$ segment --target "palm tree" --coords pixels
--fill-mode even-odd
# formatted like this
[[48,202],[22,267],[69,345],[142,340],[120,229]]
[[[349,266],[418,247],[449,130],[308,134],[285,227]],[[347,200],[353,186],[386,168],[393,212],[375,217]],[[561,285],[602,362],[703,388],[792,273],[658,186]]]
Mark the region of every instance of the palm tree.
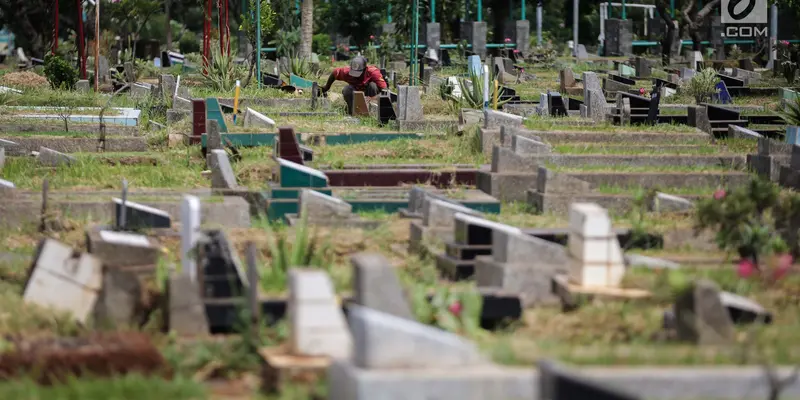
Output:
[[313,0],[302,0],[301,17],[301,41],[299,51],[299,57],[310,57],[312,50],[313,22]]

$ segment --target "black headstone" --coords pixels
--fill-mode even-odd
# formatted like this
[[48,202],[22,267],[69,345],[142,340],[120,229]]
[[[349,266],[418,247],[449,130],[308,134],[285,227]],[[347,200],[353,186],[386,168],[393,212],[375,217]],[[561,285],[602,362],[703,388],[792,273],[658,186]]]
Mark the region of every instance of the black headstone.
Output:
[[636,85],[636,81],[632,79],[627,78],[620,75],[608,73],[608,77],[611,79],[617,82],[623,83],[624,84],[633,86]]
[[648,112],[648,119],[647,117],[648,124],[655,125],[658,120],[659,109],[660,97],[660,85],[656,85],[655,90],[652,91],[650,101],[650,106]]
[[653,78],[654,87],[659,86],[667,87],[668,88],[677,90],[680,86],[672,82],[659,78]]
[[[128,199],[124,204],[125,213],[124,218],[124,226],[126,230],[134,230],[156,228],[171,228],[171,218],[168,213],[158,209],[129,201]],[[114,198],[115,208],[115,226],[121,227],[123,216],[123,199]]]
[[709,120],[714,121],[735,121],[740,120],[740,114],[738,111],[725,107],[710,104],[706,104]]
[[379,103],[379,124],[384,125],[392,120],[396,120],[396,114],[393,106],[392,105],[391,97],[388,95],[382,95],[378,97]]
[[540,379],[540,398],[550,400],[580,400],[584,399],[599,400],[639,400],[640,398],[617,389],[607,387],[587,378],[581,377],[550,361],[545,360],[538,363],[538,367]]
[[556,92],[552,92],[548,91],[548,102],[549,114],[552,116],[564,116],[568,115],[566,107],[560,93]]
[[745,85],[744,80],[722,74],[717,74],[717,77],[726,84],[727,87],[744,87]]
[[224,298],[239,297],[245,295],[244,284],[246,278],[241,275],[241,271],[237,264],[237,259],[232,252],[232,248],[223,230],[207,231],[205,237],[199,242],[201,258],[199,264],[202,271],[203,293],[203,298]]
[[280,87],[281,85],[281,80],[279,76],[267,73],[263,73],[262,76],[262,84],[268,87]]

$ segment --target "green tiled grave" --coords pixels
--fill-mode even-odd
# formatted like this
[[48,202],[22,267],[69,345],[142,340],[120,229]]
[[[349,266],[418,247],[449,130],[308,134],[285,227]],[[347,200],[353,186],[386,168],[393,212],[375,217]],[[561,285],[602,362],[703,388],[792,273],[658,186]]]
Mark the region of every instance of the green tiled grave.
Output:
[[284,159],[278,158],[280,166],[280,186],[283,188],[324,188],[328,187],[328,179],[326,175],[319,171]]
[[215,120],[218,122],[219,128],[221,133],[227,133],[228,131],[219,102],[217,98],[206,98],[206,110],[207,108],[206,117],[208,119]]

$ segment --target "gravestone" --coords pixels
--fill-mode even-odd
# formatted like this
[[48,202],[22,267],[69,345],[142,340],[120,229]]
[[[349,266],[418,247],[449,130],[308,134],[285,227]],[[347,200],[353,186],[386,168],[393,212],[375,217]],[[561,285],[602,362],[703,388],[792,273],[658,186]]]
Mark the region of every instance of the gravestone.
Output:
[[573,72],[571,68],[565,68],[559,71],[560,77],[560,92],[566,93],[568,88],[575,87],[577,83],[574,76]]
[[26,283],[23,295],[24,302],[69,313],[78,322],[85,323],[92,313],[102,286],[102,261],[86,253],[76,255],[72,248],[52,239],[44,239],[37,248],[32,270]]
[[520,116],[504,112],[488,109],[484,111],[484,128],[497,128],[502,126],[515,127],[520,127],[525,119]]
[[211,187],[214,189],[226,189],[230,190],[239,188],[236,182],[236,178],[227,155],[226,151],[222,149],[216,149],[211,151],[210,156],[212,158],[211,173]]
[[290,342],[291,354],[310,356],[326,356],[334,358],[347,358],[351,355],[353,340],[340,307],[330,278],[326,272],[312,269],[293,268],[289,270],[289,290],[290,294],[288,308],[291,335]]
[[268,117],[248,107],[245,111],[244,118],[244,127],[262,127],[270,130],[275,129],[276,125],[275,121]]
[[723,104],[727,104],[732,103],[732,99],[730,94],[724,81],[720,81],[714,86],[717,91],[713,96],[716,100]]
[[727,344],[733,342],[735,336],[735,332],[731,318],[721,301],[719,288],[714,282],[706,280],[700,280],[693,283],[678,296],[674,305],[678,338],[684,340],[703,345],[710,344]]
[[581,44],[578,44],[576,51],[576,56],[577,60],[583,61],[588,60],[589,57],[585,45]]
[[559,173],[543,166],[539,166],[537,176],[536,189],[539,193],[565,195],[577,195],[589,192],[591,189],[588,182],[575,178],[565,173]]
[[101,260],[106,267],[117,268],[152,266],[157,264],[161,251],[161,247],[157,241],[144,235],[100,229],[92,229],[87,231],[86,240],[88,252]]
[[591,89],[586,92],[588,96],[585,99],[587,105],[588,117],[593,119],[596,122],[604,122],[608,113],[608,105],[604,94],[601,89]]
[[328,186],[328,179],[326,175],[318,170],[307,167],[303,165],[280,158],[278,160],[279,166],[280,186],[283,188],[300,188],[304,187],[309,188],[323,188]]
[[177,85],[176,80],[174,76],[170,74],[163,74],[159,76],[159,81],[162,94],[165,98],[170,98],[174,97]]
[[[659,109],[659,105],[661,96],[661,90],[654,90],[651,94],[650,103],[650,107],[649,107],[647,120],[649,124],[654,125],[658,122]],[[657,89],[661,88],[657,85]]]
[[694,204],[693,202],[682,197],[671,195],[664,193],[658,192],[653,198],[651,209],[656,212],[681,212],[688,211],[694,208]]
[[599,382],[582,377],[567,370],[563,367],[550,360],[542,360],[538,362],[539,382],[539,398],[543,400],[575,400],[579,399],[606,400],[640,400],[640,397],[632,395],[611,387],[607,387]]
[[584,72],[582,75],[583,86],[584,88],[584,99],[588,98],[588,92],[591,90],[598,90],[602,95],[602,85],[600,79],[595,72]]
[[323,220],[346,219],[350,217],[352,213],[352,206],[348,203],[338,198],[309,189],[302,189],[299,198],[299,217],[306,217],[308,221]]
[[472,52],[482,58],[486,56],[487,49],[486,45],[487,31],[487,22],[471,22],[471,28],[470,43],[472,46]]
[[606,24],[604,49],[607,56],[626,56],[632,54],[632,44],[633,40],[632,31],[632,20],[628,19],[625,20],[613,18],[608,18],[605,22]]
[[649,61],[643,57],[635,57],[635,64],[636,76],[644,78],[650,77],[651,73],[651,65]]
[[384,256],[378,253],[359,253],[350,258],[353,268],[353,283],[354,303],[371,309],[414,321],[416,320],[395,269]]
[[[481,57],[477,55],[472,55],[467,58],[468,64],[468,69],[471,75],[478,76],[482,75],[483,71],[483,66],[481,61]],[[458,82],[456,79],[456,83]]]
[[516,154],[524,156],[550,154],[552,151],[552,147],[548,144],[538,141],[513,134],[511,142],[512,151]]
[[[171,228],[171,218],[169,214],[161,210],[141,204],[126,200],[124,201],[125,217],[125,229],[130,230],[157,228]],[[119,198],[111,198],[115,208],[115,226],[122,226],[123,200]]]
[[461,213],[475,215],[480,215],[480,213],[462,205],[430,197],[426,197],[423,201],[422,213],[423,217],[423,226],[437,228],[450,228],[454,226],[454,217],[456,213]]
[[45,147],[40,147],[37,157],[36,157],[39,164],[44,166],[51,167],[57,167],[63,165],[71,165],[77,162],[77,159],[75,157],[62,153],[56,151]]
[[207,151],[217,150],[220,149],[224,149],[221,135],[219,126],[216,120],[208,119],[206,122],[206,136],[207,134],[206,147]]
[[693,68],[689,68],[683,67],[680,72],[680,76],[683,81],[692,79],[695,75],[697,71]]
[[425,43],[428,49],[433,51],[438,52],[441,43],[440,38],[440,23],[430,22],[432,23],[426,23],[425,28]]
[[125,79],[127,83],[132,83],[136,82],[136,78],[134,66],[132,62],[125,62],[124,65],[124,73]]
[[203,336],[209,332],[209,325],[205,308],[198,282],[194,280],[189,276],[185,274],[171,274],[166,289],[166,296],[168,300],[168,306],[166,318],[168,329],[181,337],[192,335]]
[[397,116],[397,120],[416,121],[423,120],[423,110],[421,102],[420,87],[402,85],[398,87]]
[[364,92],[360,91],[353,91],[353,114],[351,115],[364,117],[369,116],[369,110]]
[[625,64],[620,63],[618,67],[618,71],[620,76],[628,77],[629,76],[635,76],[637,72],[636,71],[635,69]]
[[90,81],[86,80],[78,80],[75,85],[76,92],[77,91],[83,93],[87,93],[91,91]]
[[621,120],[620,118],[621,125],[630,125],[631,121],[631,111],[630,98],[626,97],[622,99],[620,110]]
[[99,68],[99,75],[101,83],[105,83],[108,81],[109,73],[109,62],[106,56],[100,55],[98,60]]
[[455,334],[411,320],[357,305],[349,305],[348,310],[348,317],[355,345],[352,361],[357,367],[368,369],[463,368],[471,366],[485,365],[489,363],[480,353],[474,344]]
[[198,258],[199,267],[202,272],[199,276],[202,285],[201,292],[204,298],[215,299],[226,299],[244,296],[246,291],[249,287],[246,272],[243,268],[236,252],[224,231],[220,230],[206,230],[203,235],[199,238],[197,246],[199,259]]
[[197,243],[200,234],[201,214],[201,204],[198,197],[184,194],[181,205],[181,254],[182,274],[188,276],[191,282],[197,281],[197,266],[195,258],[191,253]]
[[548,91],[548,110],[550,116],[567,116],[567,110],[562,97],[560,93],[556,92],[552,92]]
[[516,46],[516,50],[524,57],[528,56],[530,52],[530,21],[526,20],[516,20],[515,23],[515,34],[514,38]]
[[381,125],[387,124],[390,120],[396,120],[397,118],[393,104],[389,95],[380,95],[378,98],[378,118]]
[[5,163],[5,147],[0,147],[0,170],[1,172],[3,168]]
[[594,203],[571,203],[569,212],[570,228],[568,243],[569,253],[574,261],[570,273],[570,281],[585,287],[619,287],[626,270],[617,236],[612,229],[610,217],[605,209]]

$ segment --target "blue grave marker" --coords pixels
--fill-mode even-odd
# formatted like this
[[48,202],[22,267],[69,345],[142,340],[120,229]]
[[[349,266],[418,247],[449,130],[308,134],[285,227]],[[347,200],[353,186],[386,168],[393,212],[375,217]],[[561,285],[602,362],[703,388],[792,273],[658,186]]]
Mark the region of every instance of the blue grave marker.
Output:
[[481,61],[480,56],[476,55],[468,56],[468,66],[469,70],[473,75],[478,76],[482,75],[483,67]]
[[715,85],[715,89],[719,91],[713,97],[723,104],[728,104],[732,103],[732,99],[730,94],[724,81],[721,81]]

